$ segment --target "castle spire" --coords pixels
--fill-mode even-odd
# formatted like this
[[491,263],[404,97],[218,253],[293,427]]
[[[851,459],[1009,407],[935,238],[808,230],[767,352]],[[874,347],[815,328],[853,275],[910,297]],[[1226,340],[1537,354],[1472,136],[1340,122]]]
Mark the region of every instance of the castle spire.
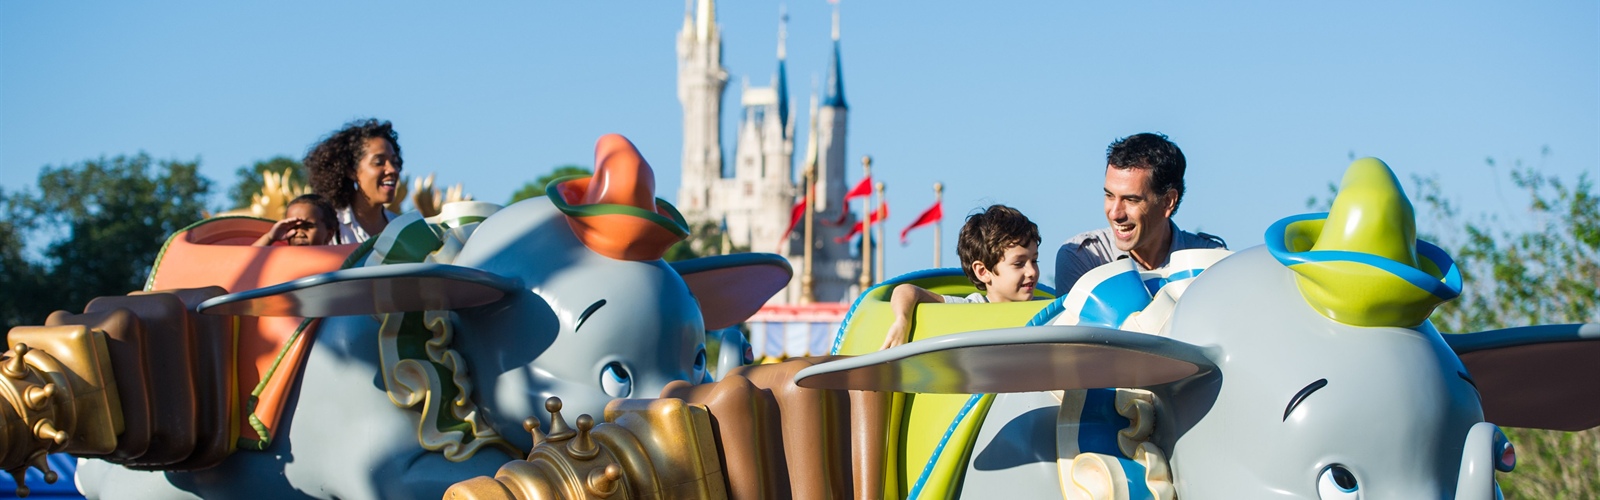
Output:
[[776,103],[780,124],[786,131],[789,127],[789,101],[787,92],[786,73],[786,54],[787,24],[788,16],[786,6],[780,3],[780,20],[778,32],[778,48],[777,52],[778,62],[773,84],[776,95]]
[[782,62],[786,57],[787,23],[788,17],[786,5],[780,3],[780,21],[778,29],[778,35],[777,58]]
[[699,0],[698,4],[697,21],[696,29],[698,40],[705,41],[710,39],[715,28],[715,9],[713,0]]
[[832,30],[833,50],[827,76],[827,83],[823,102],[824,106],[843,108],[848,108],[845,100],[842,79],[842,65],[840,55],[840,19],[838,2],[834,2]]
[[831,39],[836,42],[840,39],[840,22],[839,5],[837,1],[833,1],[832,24]]

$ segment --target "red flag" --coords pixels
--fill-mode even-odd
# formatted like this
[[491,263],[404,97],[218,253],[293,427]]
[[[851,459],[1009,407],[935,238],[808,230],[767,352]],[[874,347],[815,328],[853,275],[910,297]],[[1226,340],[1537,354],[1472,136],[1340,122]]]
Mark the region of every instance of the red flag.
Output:
[[848,202],[854,199],[870,196],[872,192],[872,178],[869,175],[860,181],[849,191],[844,196],[841,207],[841,216],[835,221],[830,222],[824,221],[824,223],[833,226],[838,226],[843,224],[847,218],[849,213]]
[[879,209],[875,211],[869,216],[869,220],[859,221],[854,225],[849,233],[844,236],[835,239],[836,243],[844,243],[862,232],[864,223],[876,224],[885,220],[888,216],[888,208],[886,202],[880,204]]
[[858,184],[845,194],[843,201],[847,203],[853,199],[869,196],[872,192],[872,178],[868,176],[862,179]]
[[780,245],[787,240],[798,223],[803,219],[807,204],[807,199],[803,196],[798,203],[793,206],[791,213],[791,222],[780,240]]
[[937,202],[926,210],[911,224],[902,230],[900,237],[901,245],[908,245],[907,236],[909,232],[915,228],[931,224],[942,220],[942,202]]

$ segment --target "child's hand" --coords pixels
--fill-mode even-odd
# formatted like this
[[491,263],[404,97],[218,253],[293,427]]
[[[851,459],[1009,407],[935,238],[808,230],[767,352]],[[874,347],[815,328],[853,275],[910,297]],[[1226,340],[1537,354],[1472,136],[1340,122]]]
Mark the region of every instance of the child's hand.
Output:
[[889,328],[883,344],[880,348],[880,351],[906,343],[910,328],[910,323],[905,317],[897,317],[893,324]]
[[290,231],[304,224],[308,226],[311,224],[309,220],[301,218],[295,217],[293,218],[286,218],[275,223],[268,233],[271,241],[280,241],[285,239]]
[[885,340],[880,350],[886,349],[906,343],[909,337],[909,333],[914,325],[914,315],[918,303],[940,303],[945,302],[943,296],[931,292],[915,285],[903,284],[895,287],[891,292],[890,305],[896,319],[886,334]]

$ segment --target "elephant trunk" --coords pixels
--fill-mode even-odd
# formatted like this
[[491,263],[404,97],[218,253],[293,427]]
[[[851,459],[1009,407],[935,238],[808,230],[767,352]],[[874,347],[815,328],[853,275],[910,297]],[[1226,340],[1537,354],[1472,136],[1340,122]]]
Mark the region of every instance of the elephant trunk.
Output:
[[1496,425],[1486,422],[1478,422],[1469,430],[1465,442],[1455,491],[1457,500],[1500,500],[1502,496],[1495,478],[1495,471],[1509,472],[1515,467],[1515,453],[1509,441]]

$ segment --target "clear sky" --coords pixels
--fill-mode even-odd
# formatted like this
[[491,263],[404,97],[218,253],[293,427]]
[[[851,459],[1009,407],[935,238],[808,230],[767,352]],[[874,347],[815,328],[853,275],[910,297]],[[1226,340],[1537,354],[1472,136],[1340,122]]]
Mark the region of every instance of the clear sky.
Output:
[[[1277,218],[1305,211],[1305,200],[1339,177],[1351,154],[1383,158],[1403,177],[1436,174],[1462,206],[1516,223],[1524,197],[1484,159],[1523,160],[1567,179],[1600,170],[1600,9],[1594,1],[1509,2],[969,2],[844,2],[841,7],[844,77],[850,109],[849,157],[870,154],[889,191],[894,233],[932,201],[932,182],[946,183],[945,256],[951,266],[960,214],[991,203],[1013,204],[1041,225],[1047,273],[1060,240],[1105,224],[1100,202],[1105,146],[1115,138],[1146,130],[1167,133],[1185,150],[1191,170],[1178,224],[1223,235],[1235,249],[1261,244],[1264,229]],[[591,164],[594,139],[608,131],[629,135],[656,168],[661,197],[676,198],[683,117],[676,96],[675,37],[684,17],[681,1],[473,2],[468,5],[410,2],[0,2],[0,186],[10,191],[33,184],[40,167],[144,150],[159,158],[200,159],[220,209],[236,168],[280,154],[300,158],[310,144],[352,118],[375,116],[395,122],[411,175],[437,172],[440,184],[463,183],[476,198],[503,203],[515,188],[563,163]],[[724,1],[717,7],[729,72],[724,141],[730,159],[740,80],[768,86],[775,66],[778,3]],[[802,152],[809,90],[827,62],[830,3],[790,1],[789,73]],[[930,266],[931,231],[913,233],[911,247],[890,247],[890,275]]]

